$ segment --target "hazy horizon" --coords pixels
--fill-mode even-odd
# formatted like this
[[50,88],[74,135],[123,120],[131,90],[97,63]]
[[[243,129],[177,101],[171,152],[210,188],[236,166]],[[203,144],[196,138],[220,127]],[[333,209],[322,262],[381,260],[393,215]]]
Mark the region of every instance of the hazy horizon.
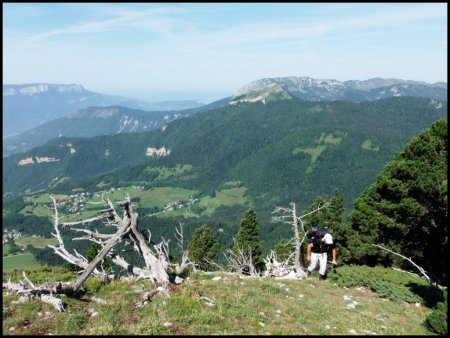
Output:
[[377,77],[429,82],[447,82],[447,3],[441,3],[179,3],[3,3],[3,84],[39,83],[80,84],[86,89],[103,94],[120,95],[147,101],[197,100],[206,103],[232,95],[241,87],[249,82],[265,78],[293,76],[344,81],[351,80],[366,80]]

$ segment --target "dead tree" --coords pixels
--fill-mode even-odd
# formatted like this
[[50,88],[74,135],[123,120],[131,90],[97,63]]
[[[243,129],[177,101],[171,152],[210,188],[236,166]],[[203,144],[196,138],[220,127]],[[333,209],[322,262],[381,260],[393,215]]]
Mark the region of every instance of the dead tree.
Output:
[[[119,241],[128,240],[133,244],[135,249],[142,257],[145,263],[145,267],[137,270],[129,270],[129,264],[114,252],[111,253],[113,263],[126,268],[130,272],[141,278],[149,278],[158,286],[166,286],[169,282],[169,277],[167,273],[168,261],[168,256],[163,247],[168,243],[161,243],[154,246],[154,251],[150,248],[141,232],[138,229],[138,214],[133,208],[128,197],[126,201],[117,203],[123,208],[123,217],[119,216],[116,211],[110,200],[105,201],[109,208],[102,211],[103,215],[79,222],[63,223],[63,225],[84,224],[93,222],[102,218],[107,220],[107,224],[117,228],[116,234],[108,235],[96,233],[88,233],[88,237],[83,238],[99,242],[102,246],[102,248],[87,266],[81,265],[76,260],[75,264],[85,269],[73,286],[73,291],[77,292],[96,267],[106,256]],[[54,249],[56,253],[66,251],[58,230],[55,236],[59,239],[60,246]],[[57,219],[56,201],[53,199],[55,207],[55,228],[57,231],[58,217]],[[60,256],[67,260],[66,258],[61,255]]]
[[296,278],[297,276],[296,272],[292,268],[290,262],[295,252],[290,255],[283,261],[279,261],[276,253],[272,249],[264,260],[266,268],[265,273],[264,271],[264,276],[269,277],[291,277]]
[[196,264],[194,262],[190,261],[188,257],[189,255],[189,251],[184,242],[184,236],[183,223],[179,222],[179,228],[176,228],[176,234],[175,236],[178,241],[178,245],[182,253],[181,262],[178,264],[172,264],[171,267],[175,270],[176,274],[180,274],[184,271],[189,267],[192,267],[195,272],[196,268]]
[[[114,234],[103,234],[86,229],[72,229],[76,231],[85,233],[84,237],[77,238],[73,240],[88,240],[98,243],[103,246],[91,262],[74,250],[74,254],[69,252],[65,247],[59,229],[59,220],[56,200],[51,196],[54,207],[54,231],[53,236],[58,239],[59,246],[50,246],[55,253],[68,262],[81,268],[81,274],[73,284],[66,284],[58,283],[53,287],[37,287],[27,279],[29,286],[24,283],[17,285],[10,281],[2,285],[21,294],[39,295],[42,301],[53,302],[55,307],[62,311],[63,307],[56,297],[49,300],[46,295],[61,294],[73,295],[79,292],[87,278],[92,275],[105,279],[109,278],[105,271],[101,271],[97,267],[106,256],[110,256],[112,262],[125,270],[129,274],[138,278],[150,279],[155,284],[157,292],[167,293],[167,286],[170,284],[168,270],[173,269],[179,274],[187,267],[193,264],[187,260],[188,252],[184,250],[181,264],[177,265],[169,262],[169,243],[163,239],[159,244],[153,245],[153,249],[149,246],[151,234],[149,236],[148,243],[138,228],[138,213],[133,209],[129,197],[124,201],[117,204],[124,209],[122,217],[118,215],[110,200],[104,201],[108,208],[102,211],[100,216],[77,222],[63,223],[63,227],[78,224],[88,224],[100,220],[104,220],[106,224],[118,228]],[[127,240],[142,257],[145,263],[144,267],[131,266],[124,258],[120,256],[114,247],[118,243]],[[183,250],[183,239],[182,224],[177,232],[181,241],[181,247]]]
[[42,287],[38,288],[29,280],[23,271],[23,276],[25,280],[29,286],[21,280],[17,283],[13,283],[10,279],[7,283],[3,283],[3,288],[6,288],[16,292],[20,297],[18,302],[23,302],[32,299],[38,299],[43,302],[51,305],[60,312],[64,311],[64,306],[62,300],[58,298],[53,296],[53,293],[56,293],[56,289]]
[[[250,276],[254,277],[259,276],[259,274],[254,265],[253,262],[251,250],[244,250],[243,247],[237,247],[236,251],[234,252],[230,249],[227,250],[227,254],[224,254],[228,262],[228,266],[231,271],[235,271],[241,275]],[[232,241],[236,242],[234,237]]]
[[[303,243],[306,238],[307,231],[305,231],[304,223],[303,218],[328,206],[328,202],[312,211],[301,216],[297,216],[296,207],[295,202],[290,202],[291,208],[286,208],[278,206],[274,210],[271,214],[278,214],[277,216],[273,216],[271,220],[273,222],[279,222],[283,223],[290,224],[294,234],[295,247],[294,268],[298,275],[302,276],[305,274],[303,270],[300,258],[301,252],[301,247]],[[300,222],[300,229],[299,231],[298,222]]]

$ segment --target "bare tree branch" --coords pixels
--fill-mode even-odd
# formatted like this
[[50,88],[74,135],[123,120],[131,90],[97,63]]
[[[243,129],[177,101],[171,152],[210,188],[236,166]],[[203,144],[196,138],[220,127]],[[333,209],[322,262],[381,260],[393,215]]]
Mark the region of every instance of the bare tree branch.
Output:
[[90,223],[107,218],[110,215],[101,215],[89,219],[78,221],[72,222],[68,222],[62,223],[62,226],[68,226],[80,224],[83,225]]
[[[53,201],[54,207],[54,225],[55,233],[51,234],[58,239],[59,246],[57,247],[51,245],[47,245],[54,250],[54,252],[66,261],[81,268],[85,270],[88,268],[88,263],[87,259],[80,255],[75,251],[75,256],[68,252],[65,247],[58,226],[59,220],[58,213],[56,205],[56,201],[54,197],[50,196]],[[104,278],[105,276],[98,270],[93,268],[93,274]]]
[[290,262],[294,256],[295,252],[294,252],[287,258],[283,261],[279,262],[277,255],[272,249],[264,260],[266,266],[266,270],[263,276],[278,277],[283,277],[302,278],[306,276],[302,269],[297,273],[295,265],[291,265]]
[[[166,287],[169,283],[168,268],[174,268],[179,273],[188,266],[195,266],[188,258],[188,251],[184,248],[182,223],[177,230],[179,245],[183,252],[181,265],[175,265],[169,262],[169,241],[163,240],[158,244],[153,245],[153,251],[150,247],[151,232],[147,241],[138,229],[138,213],[133,210],[129,196],[125,201],[117,202],[123,209],[122,218],[118,215],[112,203],[109,199],[103,202],[109,207],[101,211],[102,215],[76,222],[68,222],[63,225],[88,224],[101,219],[117,227],[117,231],[113,234],[104,234],[81,228],[70,229],[87,235],[73,239],[75,240],[89,240],[100,244],[101,248],[90,264],[87,259],[75,250],[73,255],[66,250],[59,228],[59,217],[56,200],[53,196],[49,196],[53,202],[53,212],[54,231],[52,235],[58,240],[58,246],[48,245],[58,255],[66,261],[83,269],[80,275],[73,285],[59,283],[53,288],[47,287],[36,287],[27,277],[24,272],[24,277],[30,288],[27,288],[25,283],[21,281],[17,284],[10,281],[2,286],[11,289],[22,295],[39,296],[40,300],[51,304],[60,311],[64,311],[63,303],[60,299],[53,297],[53,294],[73,294],[80,290],[83,284],[91,274],[105,279],[109,277],[103,268],[103,259],[108,255],[114,264],[126,270],[128,274],[142,278],[151,279],[156,285],[156,291],[167,295]],[[125,239],[130,241],[134,246],[135,250],[140,253],[144,260],[145,264],[143,268],[132,266],[116,253],[114,249],[115,245]]]
[[[278,216],[272,216],[271,221],[275,223],[279,222],[287,224],[290,224],[292,229],[294,233],[295,247],[295,256],[294,260],[297,273],[301,273],[302,269],[302,266],[300,258],[301,254],[301,247],[306,238],[307,231],[305,231],[303,218],[330,205],[327,203],[315,209],[314,210],[299,217],[296,212],[296,206],[294,202],[290,202],[291,208],[279,207],[281,206],[276,207],[272,213],[273,214],[278,214]],[[298,226],[299,221],[301,226],[301,231],[299,231]]]
[[414,262],[413,262],[411,258],[408,258],[403,255],[400,254],[384,247],[380,245],[376,244],[371,244],[374,246],[381,248],[381,249],[398,256],[408,261],[414,266],[415,266],[428,282],[430,285],[441,288],[437,283],[437,282],[431,279],[427,274],[425,270]]
[[175,228],[176,232],[175,236],[178,241],[178,246],[181,250],[182,251],[182,255],[181,262],[178,264],[171,264],[172,268],[174,268],[176,273],[180,274],[189,267],[193,267],[194,271],[196,270],[196,265],[194,262],[190,261],[188,257],[189,255],[189,251],[187,247],[185,246],[184,241],[184,232],[183,228],[184,224],[180,222],[179,223],[179,228]]
[[[227,252],[228,255],[225,254],[226,260],[227,258],[229,268],[233,271],[238,271],[241,275],[260,276],[256,269],[253,263],[251,250],[244,250],[243,247],[236,246],[235,243],[236,251],[237,252],[233,252],[233,250],[228,249]],[[235,237],[233,240],[236,243]]]

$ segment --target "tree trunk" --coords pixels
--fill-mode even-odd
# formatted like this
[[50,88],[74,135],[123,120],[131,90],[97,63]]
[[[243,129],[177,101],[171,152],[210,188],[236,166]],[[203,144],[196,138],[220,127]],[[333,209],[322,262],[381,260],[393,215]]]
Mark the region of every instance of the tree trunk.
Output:
[[80,289],[81,286],[89,276],[95,268],[104,258],[115,244],[124,236],[129,232],[130,228],[129,229],[130,221],[125,219],[120,226],[118,231],[114,235],[105,245],[98,253],[95,258],[91,261],[89,265],[84,271],[74,284],[73,291],[76,292]]
[[301,245],[299,233],[297,220],[295,203],[293,203],[293,207],[292,212],[293,223],[295,243],[295,263],[296,271],[299,272],[301,271],[300,253],[301,249]]

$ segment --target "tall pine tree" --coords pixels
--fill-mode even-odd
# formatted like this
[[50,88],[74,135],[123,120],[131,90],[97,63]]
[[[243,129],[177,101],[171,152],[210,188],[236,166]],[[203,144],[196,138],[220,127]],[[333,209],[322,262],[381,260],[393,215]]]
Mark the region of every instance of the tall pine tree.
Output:
[[189,252],[188,258],[197,264],[201,270],[208,271],[211,267],[211,266],[206,259],[213,259],[216,255],[219,249],[219,244],[214,238],[211,230],[208,225],[205,224],[195,230],[192,238],[188,246]]
[[355,209],[349,216],[352,232],[346,240],[346,245],[351,254],[351,262],[373,265],[380,263],[387,265],[395,263],[405,268],[411,268],[411,264],[381,250],[371,244],[379,244],[412,259],[416,263],[444,284],[448,282],[447,264],[448,260],[448,190],[447,169],[448,141],[447,120],[437,120],[430,128],[411,140],[409,144],[388,163],[372,185],[355,202]]
[[261,255],[262,255],[261,244],[259,237],[259,225],[257,219],[255,210],[252,208],[246,211],[242,219],[241,218],[240,228],[235,238],[235,242],[234,246],[232,250],[235,254],[240,248],[247,256],[251,253],[253,265],[258,268],[261,268],[262,264],[262,260]]
[[[344,205],[344,198],[339,189],[335,188],[333,191],[331,198],[329,202],[329,206],[305,217],[306,223],[305,230],[311,231],[311,227],[315,226],[316,227],[323,228],[327,227],[333,229],[333,233],[332,235],[337,247],[338,259],[345,259],[349,257],[349,252],[342,244],[341,239],[348,236],[348,226],[342,221],[345,210]],[[309,208],[309,212],[317,208],[327,202],[325,198],[321,196],[317,196],[313,203]]]

